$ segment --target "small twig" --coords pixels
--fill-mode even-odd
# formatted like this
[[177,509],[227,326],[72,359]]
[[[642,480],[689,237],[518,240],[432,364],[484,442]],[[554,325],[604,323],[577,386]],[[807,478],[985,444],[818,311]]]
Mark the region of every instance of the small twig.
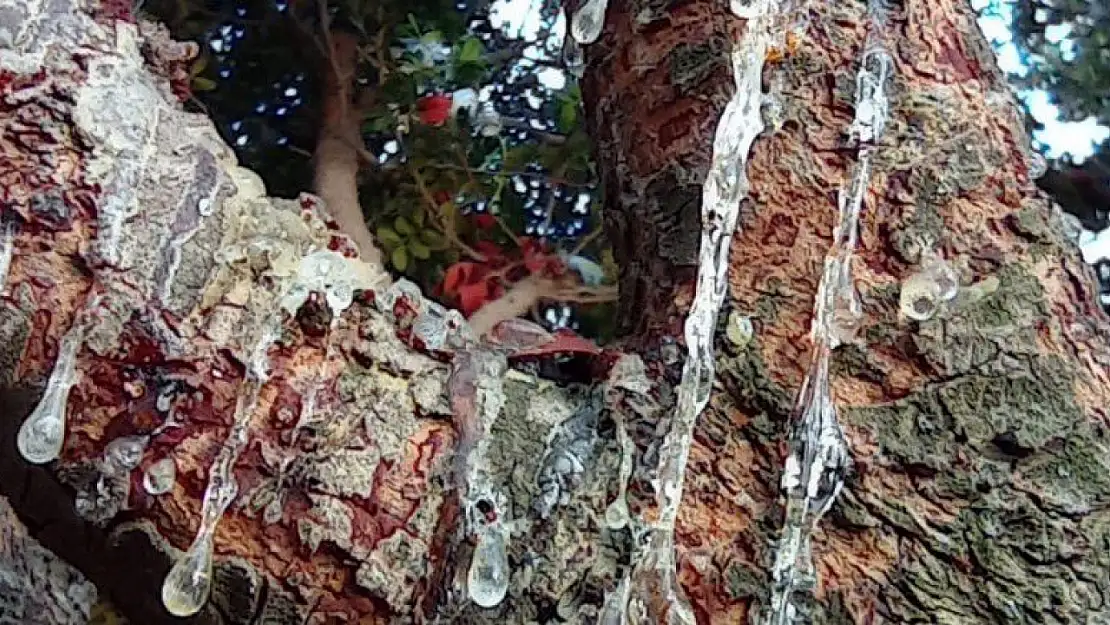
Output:
[[461,166],[450,163],[426,162],[425,166],[434,169],[457,171],[489,177],[507,177],[522,176],[520,177],[542,179],[554,184],[568,187],[586,189],[591,186],[586,183],[581,183],[539,172],[515,170],[500,170],[492,171],[466,166]]
[[[487,257],[471,247],[459,239],[453,227],[440,223],[441,231],[448,240],[450,242],[476,261],[483,263],[487,261]],[[417,167],[410,167],[410,172],[416,183],[419,192],[426,202],[434,215],[439,216],[438,204],[431,193]]]
[[[480,190],[480,186],[473,176],[473,170],[469,167],[467,157],[465,152],[460,145],[456,145],[456,152],[462,165],[459,169],[463,171],[467,174],[468,182],[475,190]],[[517,247],[521,247],[521,241],[503,219],[497,214],[490,213],[500,228]]]
[[506,293],[499,298],[486,303],[470,316],[468,321],[475,334],[481,337],[502,321],[517,317],[529,311],[531,307],[548,293],[555,289],[555,284],[552,280],[535,275],[531,275],[514,284]]
[[523,130],[533,133],[541,140],[552,145],[564,145],[567,141],[567,136],[538,129],[534,127],[526,121],[508,118],[502,118],[502,126],[509,128]]
[[618,300],[618,290],[616,286],[587,287],[577,286],[575,287],[563,288],[552,292],[548,298],[549,299],[572,303],[587,304],[606,303]]
[[569,254],[572,256],[576,256],[591,243],[603,233],[603,227],[598,226],[585,237],[582,238]]

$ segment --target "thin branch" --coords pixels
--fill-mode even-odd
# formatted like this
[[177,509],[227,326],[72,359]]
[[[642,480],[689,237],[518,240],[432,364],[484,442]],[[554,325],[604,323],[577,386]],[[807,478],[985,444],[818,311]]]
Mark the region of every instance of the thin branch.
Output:
[[[467,174],[468,181],[476,190],[481,188],[474,178],[471,169],[468,165],[467,155],[461,146],[456,145],[456,152],[462,165],[460,168]],[[521,241],[500,216],[492,213],[489,214],[494,217],[495,221],[501,229],[518,248],[521,247]]]
[[492,171],[449,163],[429,162],[423,162],[423,166],[434,169],[457,171],[489,177],[511,177],[520,176],[526,178],[542,179],[551,183],[573,188],[589,189],[590,184],[575,182],[568,179],[549,175],[541,172],[536,172],[516,170],[502,170]]
[[[452,224],[439,223],[440,229],[450,243],[478,262],[487,262],[487,257],[460,240]],[[420,194],[428,205],[430,210],[438,219],[439,215],[439,206],[426,184],[423,177],[420,173],[418,167],[410,167],[410,172],[416,184]]]
[[577,255],[591,243],[602,234],[603,230],[602,226],[598,226],[585,237],[582,238],[570,253],[571,257]]

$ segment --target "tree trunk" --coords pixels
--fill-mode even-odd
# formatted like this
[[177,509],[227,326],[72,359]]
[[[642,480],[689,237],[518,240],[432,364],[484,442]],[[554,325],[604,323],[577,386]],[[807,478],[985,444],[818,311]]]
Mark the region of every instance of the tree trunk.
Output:
[[[657,586],[674,570],[660,524],[673,483],[662,478],[685,412],[680,322],[696,293],[699,205],[717,121],[733,90],[727,50],[758,32],[717,4],[611,6],[603,40],[590,48],[586,96],[597,137],[623,273],[625,352],[596,353],[522,324],[502,324],[478,341],[459,320],[355,257],[311,195],[292,202],[269,199],[256,176],[238,166],[207,120],[182,112],[165,80],[180,80],[188,54],[159,31],[120,20],[119,6],[62,0],[44,6],[0,0],[0,181],[0,338],[0,386],[42,394],[35,411],[12,389],[2,401],[0,490],[40,542],[71,562],[136,623],[578,623],[642,613],[680,618],[687,599],[699,623],[739,623],[763,613],[781,588],[771,576],[784,514],[778,487],[787,451],[798,444],[788,426],[812,347],[806,333],[837,216],[836,196],[861,152],[841,138],[857,113],[855,73],[868,22],[862,5],[807,5],[808,22],[769,57],[765,75],[778,100],[748,161],[749,194],[731,247],[728,302],[716,338],[717,385],[693,433],[675,539],[681,589]],[[994,104],[1005,89],[967,7],[949,0],[900,5],[886,18],[896,70],[888,126],[875,154],[853,273],[865,310],[858,339],[832,351],[830,383],[852,462],[842,491],[813,533],[816,587],[790,589],[789,603],[810,622],[1100,622],[1108,617],[1106,399],[1108,329],[1093,301],[1090,277],[1028,181],[1012,102]],[[921,257],[920,240],[958,269],[961,291],[928,320],[900,318],[899,286]],[[167,573],[205,551],[211,535],[215,561],[210,596],[162,595]],[[589,360],[587,379],[543,380],[569,350]],[[55,460],[50,432],[65,422],[64,446]]]
[[[794,597],[806,623],[1096,623],[1110,619],[1106,511],[1110,490],[1107,474],[1108,326],[1096,302],[1093,280],[1061,223],[1029,180],[1025,136],[1010,93],[966,1],[897,2],[882,19],[871,18],[877,3],[782,3],[783,35],[768,51],[763,78],[765,127],[749,157],[750,188],[729,253],[728,294],[716,339],[717,380],[712,400],[696,426],[677,526],[680,578],[702,623],[742,623],[766,613],[777,582],[771,577],[784,524],[783,472],[803,405],[796,399],[815,347],[809,334],[826,257],[832,258],[840,190],[847,190],[857,169],[859,151],[848,135],[857,111],[857,76],[865,46],[883,46],[894,57],[888,119],[864,199],[853,273],[864,311],[857,339],[832,351],[829,384],[852,463],[839,497],[812,534],[816,585],[808,597]],[[607,194],[605,215],[622,268],[620,321],[630,343],[649,349],[642,333],[675,335],[694,286],[701,190],[712,151],[713,129],[734,86],[725,56],[738,29],[751,38],[759,20],[736,20],[724,2],[659,3],[611,0],[602,39],[587,47],[583,92]],[[959,293],[921,322],[900,314],[900,292],[932,252],[959,273]]]

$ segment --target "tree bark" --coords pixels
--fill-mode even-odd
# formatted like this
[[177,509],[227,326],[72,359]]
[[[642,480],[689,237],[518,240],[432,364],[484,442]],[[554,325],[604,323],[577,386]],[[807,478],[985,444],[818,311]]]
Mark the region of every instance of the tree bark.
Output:
[[[865,198],[854,276],[865,314],[857,341],[834,351],[830,384],[853,463],[842,494],[813,534],[817,585],[801,612],[812,623],[1096,623],[1110,618],[1106,512],[1110,491],[1107,473],[1108,325],[1096,302],[1091,272],[1028,177],[1025,136],[1003,77],[965,1],[894,3],[885,30],[871,34],[891,51],[895,66],[889,120]],[[750,157],[750,189],[731,248],[728,295],[718,334],[716,391],[695,432],[677,530],[682,580],[702,623],[748,623],[766,608],[784,507],[779,489],[794,403],[813,349],[808,336],[819,281],[838,218],[837,193],[851,178],[856,157],[846,133],[853,121],[856,75],[870,27],[866,3],[808,3],[785,15],[799,20],[764,67],[765,128]],[[643,335],[675,335],[690,298],[702,182],[709,162],[713,129],[733,85],[724,56],[743,21],[729,14],[727,3],[610,1],[603,38],[587,48],[584,100],[606,190],[606,219],[622,268],[621,325],[631,343],[647,350]],[[923,241],[959,271],[960,295],[929,320],[912,321],[899,314],[899,286],[922,261]]]
[[[606,207],[623,264],[625,353],[573,349],[587,364],[569,371],[543,331],[504,323],[479,343],[453,317],[348,253],[317,199],[271,200],[255,175],[239,167],[208,121],[182,112],[167,84],[186,62],[158,32],[128,23],[113,6],[61,0],[45,6],[0,0],[0,125],[0,203],[0,260],[12,251],[0,294],[0,387],[13,388],[3,400],[0,488],[36,538],[72,563],[136,623],[594,623],[641,552],[628,527],[653,515],[654,465],[671,420],[682,357],[680,323],[694,290],[700,192],[718,116],[733,89],[725,54],[747,28],[719,3],[612,5],[603,39],[588,49],[587,101],[608,191]],[[889,17],[897,75],[886,141],[878,147],[854,274],[866,312],[859,340],[834,351],[831,389],[854,463],[844,491],[814,533],[817,587],[798,607],[811,623],[1097,623],[1107,619],[1107,343],[1110,333],[1093,300],[1091,278],[1027,178],[1012,105],[995,106],[1003,84],[967,6],[946,0],[900,4]],[[783,512],[778,490],[792,405],[811,351],[807,336],[818,281],[836,220],[836,190],[848,178],[852,157],[840,135],[852,122],[856,64],[866,31],[863,6],[812,4],[796,42],[771,56],[766,76],[782,107],[749,158],[750,193],[731,249],[729,297],[716,342],[718,382],[695,430],[677,531],[679,577],[700,623],[746,622],[766,606]],[[213,480],[235,480],[239,492],[214,529],[215,577],[209,600],[190,618],[173,618],[159,600],[164,577],[195,536]],[[912,323],[898,316],[899,282],[915,269],[918,239],[931,240],[960,274],[961,294],[930,320]],[[26,390],[69,397],[62,456],[42,467],[29,467],[13,443],[33,407]],[[489,551],[494,530],[506,540],[505,598],[470,574],[472,557]],[[111,450],[136,435],[143,444],[139,466],[121,471]],[[177,469],[165,493],[144,486],[168,458]],[[557,384],[534,373],[553,370],[563,375]]]

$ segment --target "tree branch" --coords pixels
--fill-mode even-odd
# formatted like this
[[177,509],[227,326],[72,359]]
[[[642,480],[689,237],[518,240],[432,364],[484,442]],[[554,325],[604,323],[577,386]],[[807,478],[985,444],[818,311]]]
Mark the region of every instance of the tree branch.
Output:
[[320,134],[315,153],[315,191],[324,201],[331,215],[339,225],[340,229],[356,243],[364,260],[378,265],[382,265],[382,256],[366,224],[358,198],[357,176],[361,159],[367,158],[358,150],[361,146],[360,121],[358,115],[353,114],[354,106],[352,91],[358,52],[357,39],[352,34],[328,31],[325,24],[326,39],[330,49]]

